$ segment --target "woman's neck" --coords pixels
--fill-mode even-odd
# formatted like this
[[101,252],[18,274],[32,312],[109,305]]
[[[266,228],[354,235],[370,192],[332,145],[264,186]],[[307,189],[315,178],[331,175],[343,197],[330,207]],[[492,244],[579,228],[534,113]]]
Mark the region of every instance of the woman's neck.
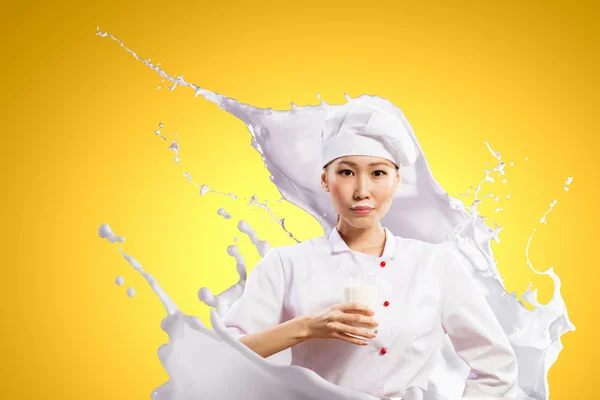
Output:
[[340,219],[336,227],[340,235],[350,250],[377,256],[381,256],[385,246],[386,236],[384,228],[378,223],[368,228],[358,228],[354,227]]

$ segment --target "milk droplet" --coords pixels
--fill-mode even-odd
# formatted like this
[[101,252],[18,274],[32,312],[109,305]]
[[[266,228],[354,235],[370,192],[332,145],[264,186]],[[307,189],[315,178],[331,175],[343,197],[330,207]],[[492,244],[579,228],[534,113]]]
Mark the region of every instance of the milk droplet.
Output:
[[178,155],[179,151],[179,146],[177,142],[173,140],[171,144],[168,149],[175,152],[176,155]]
[[164,126],[164,124],[163,123],[159,123],[159,128],[163,128]]
[[569,187],[568,186],[572,183],[573,179],[572,177],[568,177],[566,181],[566,186],[564,186],[564,190],[567,191],[569,191]]
[[208,193],[211,189],[206,185],[202,185],[199,193],[201,194],[199,195],[204,195]]
[[217,214],[222,216],[226,219],[230,219],[232,218],[230,214],[225,210],[223,208],[219,208],[217,212]]
[[160,133],[160,130],[156,129],[158,130],[155,130],[155,135],[160,135],[161,131]]
[[116,236],[112,231],[109,225],[107,224],[101,224],[98,230],[98,234],[100,238],[106,238],[109,242],[113,243],[118,242],[124,242],[125,238],[121,236]]
[[130,287],[126,291],[127,296],[131,298],[135,295],[135,289]]
[[117,276],[115,280],[115,283],[119,286],[123,285],[124,283],[124,278],[121,276]]

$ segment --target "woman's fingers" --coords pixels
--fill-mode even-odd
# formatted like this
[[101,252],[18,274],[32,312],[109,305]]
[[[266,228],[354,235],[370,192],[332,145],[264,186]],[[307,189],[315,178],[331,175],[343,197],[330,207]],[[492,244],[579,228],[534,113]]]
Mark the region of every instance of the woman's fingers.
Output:
[[354,311],[358,311],[364,313],[368,315],[374,315],[374,311],[372,310],[367,306],[361,303],[355,302],[351,303],[337,304],[336,308],[344,312]]
[[350,334],[367,338],[375,338],[376,334],[370,330],[367,329],[354,327],[340,322],[332,322],[330,326],[333,331],[342,334]]
[[380,324],[371,317],[369,317],[359,314],[355,314],[343,313],[336,317],[341,322],[346,324],[357,323],[369,325],[375,327]]
[[333,335],[334,338],[342,340],[351,343],[365,346],[369,344],[369,342],[365,340],[352,337],[342,333],[334,332]]

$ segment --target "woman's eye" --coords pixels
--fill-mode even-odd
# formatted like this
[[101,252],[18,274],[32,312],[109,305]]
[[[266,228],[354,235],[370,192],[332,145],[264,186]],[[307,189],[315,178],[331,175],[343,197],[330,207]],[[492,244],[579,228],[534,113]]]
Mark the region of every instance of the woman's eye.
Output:
[[386,174],[384,171],[378,170],[376,171],[374,171],[373,174],[377,177],[382,176]]
[[339,174],[341,174],[345,176],[350,176],[352,173],[352,171],[348,170],[343,170],[339,172],[341,173]]

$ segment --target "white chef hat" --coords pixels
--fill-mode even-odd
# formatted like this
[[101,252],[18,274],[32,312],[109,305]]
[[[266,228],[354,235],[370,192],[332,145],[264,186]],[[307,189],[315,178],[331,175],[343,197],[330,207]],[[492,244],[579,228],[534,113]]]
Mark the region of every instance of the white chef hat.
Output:
[[344,156],[355,155],[375,156],[390,160],[399,167],[412,165],[416,160],[417,152],[409,133],[400,120],[393,114],[373,106],[357,102],[347,107],[337,110],[326,116],[325,125],[321,133],[322,151],[322,166],[326,165],[337,158]]

